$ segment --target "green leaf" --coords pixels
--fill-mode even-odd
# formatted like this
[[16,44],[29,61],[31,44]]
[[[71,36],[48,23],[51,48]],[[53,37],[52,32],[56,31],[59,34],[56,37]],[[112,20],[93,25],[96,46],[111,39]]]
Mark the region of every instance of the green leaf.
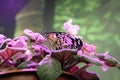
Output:
[[120,71],[120,64],[117,64],[116,66]]
[[18,65],[17,67],[18,69],[22,69],[34,67],[37,65],[35,62],[31,61],[28,61],[24,62]]
[[105,61],[106,59],[108,63],[114,64],[118,64],[119,62],[117,59],[107,54],[106,56],[105,54]]
[[53,58],[52,59],[50,55],[47,55],[39,64],[37,67],[37,74],[41,80],[56,80],[60,75],[62,73],[61,66],[58,60],[57,60]]
[[94,64],[98,66],[103,66],[103,61],[101,61],[98,59],[90,56],[84,55],[82,57],[87,61]]

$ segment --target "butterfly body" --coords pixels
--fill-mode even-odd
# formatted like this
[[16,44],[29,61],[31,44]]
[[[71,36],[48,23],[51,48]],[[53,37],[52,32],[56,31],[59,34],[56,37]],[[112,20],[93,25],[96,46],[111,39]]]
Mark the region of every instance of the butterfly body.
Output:
[[75,38],[70,37],[70,36],[63,32],[48,32],[50,33],[46,33],[46,35],[47,39],[51,46],[55,48],[57,50],[65,48],[74,49],[79,49],[77,50],[81,49],[81,48],[83,44],[80,38],[75,37]]

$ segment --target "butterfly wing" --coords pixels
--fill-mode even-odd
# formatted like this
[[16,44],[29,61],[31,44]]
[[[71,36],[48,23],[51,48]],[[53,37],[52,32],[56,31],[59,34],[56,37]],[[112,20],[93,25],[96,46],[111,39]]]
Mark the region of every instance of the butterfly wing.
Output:
[[74,49],[79,49],[77,50],[81,49],[81,48],[83,44],[80,38],[73,38],[66,34],[67,33],[61,32],[50,32],[46,34],[47,39],[49,44],[53,47],[55,47],[56,50],[65,48]]

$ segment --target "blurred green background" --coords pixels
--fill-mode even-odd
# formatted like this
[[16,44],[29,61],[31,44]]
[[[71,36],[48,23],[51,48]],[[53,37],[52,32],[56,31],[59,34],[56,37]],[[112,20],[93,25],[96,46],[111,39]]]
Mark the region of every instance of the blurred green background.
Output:
[[[20,0],[14,1],[16,0],[11,0],[14,7],[13,9],[13,7],[5,8],[3,11],[4,7],[3,7],[0,6],[0,18],[1,16],[0,23],[0,33],[2,33],[8,36],[9,37],[13,37],[23,33],[23,30],[26,28],[33,29],[31,30],[36,31],[42,33],[49,31],[64,31],[63,27],[63,23],[67,21],[68,19],[72,18],[73,20],[73,24],[77,24],[80,26],[80,30],[78,35],[83,36],[84,39],[83,40],[89,42],[87,43],[92,43],[96,45],[97,47],[97,52],[101,52],[103,53],[107,51],[109,51],[109,54],[113,56],[119,60],[120,62],[120,0]],[[108,71],[104,72],[99,68],[95,66],[89,69],[90,70],[91,70],[98,73],[98,74],[101,78],[101,80],[120,80],[120,71],[115,68],[110,68]],[[1,2],[0,4],[8,4],[7,0],[1,0]],[[13,11],[14,15],[9,18],[5,16],[9,15],[10,17],[10,14],[13,14],[11,11]],[[7,11],[6,15],[4,13]],[[17,4],[16,7],[14,4]],[[8,10],[10,8],[10,10],[9,12]],[[11,24],[6,24],[9,23]],[[3,12],[4,12],[3,14],[2,13]],[[13,23],[12,21],[13,19]]]

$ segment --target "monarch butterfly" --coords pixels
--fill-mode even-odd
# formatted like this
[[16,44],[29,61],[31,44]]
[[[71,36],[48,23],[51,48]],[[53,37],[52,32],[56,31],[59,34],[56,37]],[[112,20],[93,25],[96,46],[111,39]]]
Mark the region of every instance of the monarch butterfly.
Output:
[[45,34],[47,38],[49,44],[56,49],[56,50],[65,48],[76,49],[80,50],[83,44],[83,43],[80,38],[75,37],[75,38],[70,37],[70,36],[63,32],[49,32]]

